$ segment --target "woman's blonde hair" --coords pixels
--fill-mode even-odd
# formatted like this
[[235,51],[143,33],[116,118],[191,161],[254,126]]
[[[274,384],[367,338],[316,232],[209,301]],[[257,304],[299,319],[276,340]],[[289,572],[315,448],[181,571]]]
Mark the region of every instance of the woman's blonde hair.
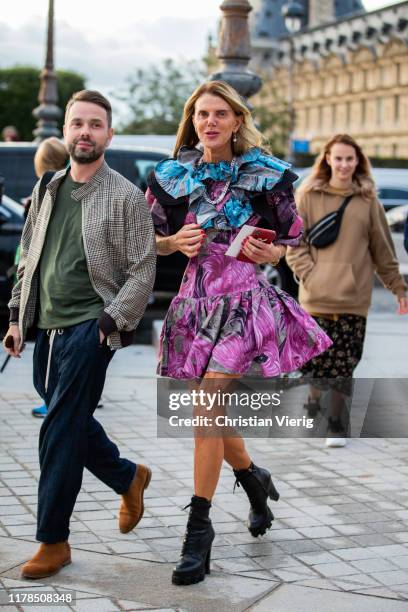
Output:
[[237,141],[231,143],[233,153],[237,155],[241,155],[251,148],[261,146],[265,149],[263,136],[256,128],[250,111],[237,91],[224,81],[210,81],[204,83],[197,87],[185,104],[182,118],[177,133],[174,151],[175,158],[182,146],[194,147],[199,141],[198,137],[193,124],[193,117],[197,100],[204,94],[210,94],[221,98],[228,103],[236,115],[243,118],[242,124],[236,134]]
[[371,166],[369,160],[355,140],[349,134],[336,134],[324,145],[323,149],[317,158],[312,168],[311,174],[305,179],[296,192],[299,197],[313,190],[318,190],[329,183],[332,173],[331,168],[327,161],[326,157],[330,152],[334,144],[343,144],[348,145],[354,148],[358,161],[352,179],[355,184],[360,188],[361,194],[365,199],[370,200],[376,196],[375,186],[371,171]]
[[57,171],[66,167],[69,157],[68,151],[63,143],[57,137],[51,137],[41,142],[36,152],[34,159],[34,166],[36,174],[39,178],[47,171]]

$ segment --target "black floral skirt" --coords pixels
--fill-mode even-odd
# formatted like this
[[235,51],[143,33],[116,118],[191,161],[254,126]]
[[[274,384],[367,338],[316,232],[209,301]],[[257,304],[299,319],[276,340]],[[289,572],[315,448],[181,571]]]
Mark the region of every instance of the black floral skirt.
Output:
[[[336,320],[318,316],[313,317],[318,324],[332,340],[333,344],[325,351],[305,364],[302,368],[302,374],[313,379],[325,379],[328,383],[322,386],[335,387],[349,396],[351,389],[351,380],[355,369],[361,360],[364,344],[366,325],[366,317],[352,314],[343,314]],[[338,379],[336,383],[333,379]]]

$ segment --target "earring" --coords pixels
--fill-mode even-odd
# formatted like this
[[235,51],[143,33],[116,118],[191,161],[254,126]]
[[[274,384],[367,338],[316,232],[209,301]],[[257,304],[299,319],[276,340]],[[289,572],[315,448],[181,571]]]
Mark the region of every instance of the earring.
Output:
[[237,141],[237,135],[235,132],[233,135],[233,142],[236,143]]

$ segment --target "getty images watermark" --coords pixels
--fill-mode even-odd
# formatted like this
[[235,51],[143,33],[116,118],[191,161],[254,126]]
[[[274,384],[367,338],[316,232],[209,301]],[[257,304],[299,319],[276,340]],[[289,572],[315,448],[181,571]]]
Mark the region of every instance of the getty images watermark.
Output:
[[[322,438],[328,436],[330,423],[336,420],[336,437],[378,437],[395,438],[408,437],[408,412],[406,408],[406,398],[408,394],[408,379],[314,379],[299,376],[295,377],[265,379],[257,378],[192,380],[188,381],[159,378],[157,382],[157,437],[193,437],[198,431],[200,435],[257,437],[266,438],[280,437]],[[315,404],[308,402],[312,388],[319,399]]]
[[222,409],[247,409],[256,412],[264,408],[268,409],[281,406],[281,395],[284,391],[271,393],[241,392],[227,392],[223,391],[209,392],[202,389],[195,390],[169,393],[169,411],[178,411],[184,408],[193,408],[193,412],[201,412],[192,416],[185,416],[178,414],[171,414],[168,419],[170,427],[240,427],[305,427],[309,429],[313,428],[313,418],[308,418],[304,415],[300,417],[291,417],[287,415],[273,414],[269,417],[256,414],[245,416],[241,414],[230,416],[224,412],[220,414],[215,414]]

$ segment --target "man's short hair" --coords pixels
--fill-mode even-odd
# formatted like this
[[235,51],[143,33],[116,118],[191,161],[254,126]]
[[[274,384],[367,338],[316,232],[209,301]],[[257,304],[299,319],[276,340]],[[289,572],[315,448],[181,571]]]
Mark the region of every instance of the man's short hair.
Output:
[[104,97],[101,93],[95,90],[89,90],[85,89],[74,93],[67,103],[65,111],[65,120],[68,113],[73,104],[78,101],[89,102],[97,105],[105,109],[107,114],[108,123],[108,127],[111,128],[112,122],[112,108],[110,103],[108,99]]

